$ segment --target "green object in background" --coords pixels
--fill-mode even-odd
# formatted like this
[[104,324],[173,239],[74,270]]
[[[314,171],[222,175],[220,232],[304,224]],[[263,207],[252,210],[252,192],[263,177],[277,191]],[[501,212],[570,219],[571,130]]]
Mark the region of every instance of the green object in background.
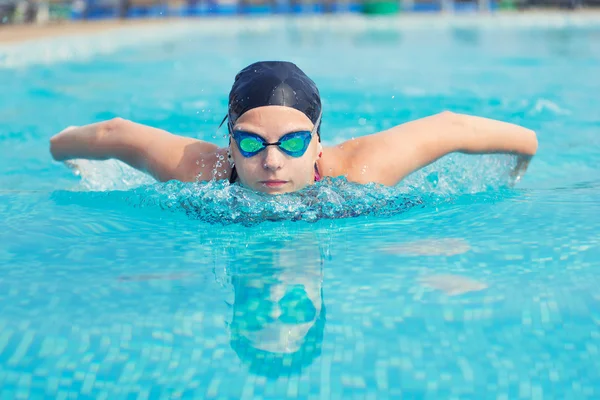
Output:
[[72,9],[71,5],[67,4],[50,4],[49,9],[50,20],[64,20],[69,19],[71,15]]
[[399,1],[383,0],[368,0],[363,4],[362,11],[364,14],[379,15],[389,15],[398,13],[400,10],[400,5]]
[[515,2],[515,0],[500,0],[499,5],[499,9],[502,10],[516,10],[517,8]]

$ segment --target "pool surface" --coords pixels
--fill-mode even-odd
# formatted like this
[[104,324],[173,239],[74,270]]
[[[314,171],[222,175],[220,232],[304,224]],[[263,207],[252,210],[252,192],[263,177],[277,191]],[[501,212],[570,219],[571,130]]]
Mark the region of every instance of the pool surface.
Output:
[[[236,398],[385,399],[390,398],[571,399],[600,398],[600,124],[600,17],[540,15],[475,18],[361,19],[357,17],[188,21],[160,27],[11,45],[0,46],[0,399],[77,398],[111,399]],[[536,131],[541,146],[526,175],[514,185],[509,178],[513,157],[451,155],[408,177],[396,187],[357,186],[340,179],[324,182],[304,193],[271,199],[219,181],[202,184],[159,183],[117,162],[78,162],[78,174],[50,159],[48,138],[64,128],[119,116],[181,134],[226,144],[225,132],[216,130],[226,111],[228,93],[237,70],[261,58],[293,60],[317,82],[324,100],[323,141],[329,145],[447,109],[521,124]]]

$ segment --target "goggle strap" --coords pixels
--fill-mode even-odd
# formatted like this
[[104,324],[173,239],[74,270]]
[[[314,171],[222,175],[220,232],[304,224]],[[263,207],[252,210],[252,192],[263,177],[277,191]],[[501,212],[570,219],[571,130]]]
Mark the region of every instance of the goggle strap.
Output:
[[321,109],[318,117],[313,128],[313,132],[311,132],[311,135],[318,131],[321,120],[322,114],[322,109]]
[[218,129],[220,129],[226,120],[227,120],[228,116],[229,115],[225,115],[225,116],[219,126]]

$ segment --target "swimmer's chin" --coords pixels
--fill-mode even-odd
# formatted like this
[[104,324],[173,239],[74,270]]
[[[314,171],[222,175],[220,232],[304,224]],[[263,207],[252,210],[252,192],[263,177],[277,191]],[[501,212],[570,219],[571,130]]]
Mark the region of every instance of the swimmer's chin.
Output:
[[264,181],[260,181],[255,184],[253,189],[259,192],[267,194],[276,195],[290,193],[294,192],[298,190],[291,182],[287,181],[274,182]]

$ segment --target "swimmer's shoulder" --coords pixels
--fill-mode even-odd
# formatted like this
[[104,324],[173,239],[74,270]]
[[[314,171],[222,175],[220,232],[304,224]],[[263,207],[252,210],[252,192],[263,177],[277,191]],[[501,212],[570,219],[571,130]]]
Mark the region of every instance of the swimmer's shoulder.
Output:
[[177,176],[176,179],[181,181],[188,182],[204,181],[229,179],[232,171],[227,156],[227,148],[220,148],[215,145],[212,149],[206,147],[206,142],[200,143],[192,143],[185,149],[181,159],[181,165],[176,172]]
[[329,147],[323,147],[322,156],[318,159],[317,163],[317,167],[322,177],[336,177],[345,174],[345,160],[343,152],[341,152],[338,146],[331,146]]
[[[348,181],[361,184],[376,183],[387,185],[393,185],[399,180],[391,177],[396,169],[407,169],[409,163],[406,163],[398,150],[394,148],[392,143],[381,133],[350,139],[335,146],[323,148],[323,157],[318,162],[319,170],[323,176],[336,177],[345,177]],[[395,158],[400,167],[388,161]]]
[[318,160],[317,164],[319,171],[323,177],[338,177],[343,176],[350,180],[354,181],[356,180],[352,172],[354,167],[355,161],[354,157],[356,153],[356,144],[352,139],[335,146],[323,147],[323,152],[322,157]]

